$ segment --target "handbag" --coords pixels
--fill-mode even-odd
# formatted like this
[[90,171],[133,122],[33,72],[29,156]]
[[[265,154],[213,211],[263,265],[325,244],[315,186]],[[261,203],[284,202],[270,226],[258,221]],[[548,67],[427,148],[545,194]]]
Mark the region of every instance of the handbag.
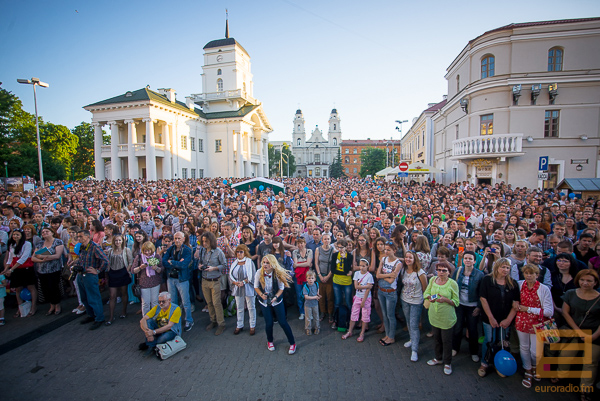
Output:
[[132,291],[133,295],[139,299],[141,299],[141,287],[138,281],[138,275],[136,274],[134,274],[134,282],[132,285]]
[[174,339],[163,344],[158,344],[156,347],[156,354],[161,360],[165,360],[186,348],[187,345],[180,336],[176,336]]
[[493,329],[492,337],[491,341],[487,343],[487,349],[486,354],[484,357],[484,361],[490,366],[494,365],[494,360],[496,353],[504,348],[508,348],[510,344],[506,339],[506,334],[500,326],[499,328]]
[[560,337],[558,329],[555,320],[551,318],[543,322],[533,325],[534,330],[537,338],[547,344],[551,344],[560,342]]

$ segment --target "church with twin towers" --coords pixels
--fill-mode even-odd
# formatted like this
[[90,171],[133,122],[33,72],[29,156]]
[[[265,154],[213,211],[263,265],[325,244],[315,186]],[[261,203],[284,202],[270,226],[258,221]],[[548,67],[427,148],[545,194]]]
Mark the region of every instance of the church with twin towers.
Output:
[[296,164],[296,171],[295,176],[300,177],[326,178],[330,176],[330,167],[338,155],[342,139],[340,120],[337,109],[332,109],[328,122],[328,127],[327,138],[324,137],[324,133],[317,125],[310,135],[309,139],[306,138],[305,121],[302,111],[297,109],[294,119],[292,149]]

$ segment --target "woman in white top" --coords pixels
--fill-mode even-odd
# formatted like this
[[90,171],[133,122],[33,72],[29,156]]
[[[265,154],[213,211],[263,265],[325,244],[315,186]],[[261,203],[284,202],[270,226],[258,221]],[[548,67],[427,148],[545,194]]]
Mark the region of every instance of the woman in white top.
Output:
[[397,248],[394,242],[388,241],[385,245],[385,252],[386,256],[382,259],[377,271],[376,276],[378,280],[379,288],[379,292],[378,296],[381,307],[386,335],[380,340],[380,344],[384,346],[389,346],[395,342],[396,319],[395,314],[395,309],[397,302],[397,281],[399,272],[402,265],[400,261],[395,255]]
[[270,254],[263,257],[261,261],[261,268],[257,271],[254,282],[254,288],[259,299],[265,322],[265,328],[268,342],[267,345],[270,352],[275,350],[273,339],[273,315],[276,315],[279,323],[281,327],[284,331],[290,344],[289,355],[294,354],[296,350],[296,343],[291,329],[286,319],[282,295],[285,288],[289,288],[292,279],[288,272],[280,266],[274,255]]
[[[21,298],[21,292],[24,286],[31,292],[31,309],[27,316],[32,316],[36,313],[37,303],[37,291],[36,287],[37,279],[35,275],[33,262],[31,258],[32,252],[32,243],[26,240],[22,229],[18,228],[12,231],[7,246],[8,250],[4,264],[5,268],[2,274],[10,279],[12,288],[14,288],[17,300],[19,306],[24,302]],[[20,311],[17,311],[14,317],[20,317]]]
[[250,335],[254,335],[256,323],[255,292],[253,283],[256,270],[249,251],[246,245],[241,244],[237,246],[235,252],[236,258],[230,267],[229,274],[229,278],[232,290],[232,295],[235,297],[237,309],[237,326],[233,335],[237,335],[243,330],[244,324],[244,303],[246,304],[249,312]]
[[407,323],[410,336],[410,340],[404,344],[404,348],[412,348],[411,361],[416,362],[418,359],[418,351],[420,334],[419,325],[424,302],[423,293],[427,286],[427,280],[425,271],[421,267],[420,260],[414,251],[408,251],[405,255],[405,268],[399,273],[402,281],[401,299],[402,307]]

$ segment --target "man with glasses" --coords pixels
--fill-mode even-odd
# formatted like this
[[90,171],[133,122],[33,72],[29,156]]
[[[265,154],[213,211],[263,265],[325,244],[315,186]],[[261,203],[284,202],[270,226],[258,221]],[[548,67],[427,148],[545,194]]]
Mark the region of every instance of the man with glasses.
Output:
[[159,294],[158,305],[153,307],[140,321],[140,326],[146,337],[146,341],[140,344],[138,348],[141,350],[147,350],[146,356],[152,354],[157,344],[163,344],[174,339],[176,336],[181,335],[181,310],[178,305],[171,303],[171,296],[169,292],[163,292]]
[[91,233],[87,230],[82,230],[77,235],[77,239],[81,243],[79,257],[73,266],[83,268],[83,272],[78,274],[76,280],[82,303],[85,307],[88,317],[80,323],[83,324],[94,322],[89,330],[95,330],[102,326],[104,321],[103,308],[99,287],[98,275],[107,269],[109,260],[99,245],[91,241]]
[[168,289],[172,299],[176,301],[178,292],[185,311],[185,318],[186,322],[184,328],[187,333],[194,325],[191,308],[189,287],[191,275],[192,250],[189,246],[185,245],[185,234],[179,231],[174,236],[174,244],[168,248],[163,257],[163,264],[165,267],[168,279],[167,284]]

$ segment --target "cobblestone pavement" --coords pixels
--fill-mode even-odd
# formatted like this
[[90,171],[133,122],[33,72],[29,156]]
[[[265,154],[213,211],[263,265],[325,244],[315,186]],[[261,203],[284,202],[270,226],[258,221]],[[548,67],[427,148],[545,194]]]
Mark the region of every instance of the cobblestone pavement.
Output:
[[[356,335],[343,342],[340,334],[324,325],[320,335],[306,336],[294,310],[290,311],[290,322],[298,344],[297,354],[287,355],[288,345],[280,326],[275,327],[275,352],[267,351],[263,319],[258,317],[257,334],[250,338],[247,327],[239,336],[234,336],[235,318],[226,318],[227,330],[219,337],[203,329],[209,322],[208,314],[200,312],[201,307],[194,313],[195,327],[183,336],[189,348],[165,361],[160,361],[153,356],[145,358],[136,348],[143,339],[138,323],[140,315],[131,314],[125,319],[119,319],[111,326],[89,331],[88,326],[79,324],[81,319],[66,321],[64,325],[0,356],[2,371],[2,400],[42,399],[49,400],[169,400],[180,398],[199,400],[415,400],[513,400],[575,400],[575,395],[535,393],[536,385],[550,386],[546,379],[529,389],[523,388],[519,374],[509,378],[501,378],[494,373],[483,379],[477,376],[477,364],[472,362],[469,355],[460,352],[453,360],[454,374],[445,377],[441,366],[430,367],[425,362],[433,356],[433,340],[423,335],[419,362],[410,362],[410,352],[401,346],[409,336],[399,328],[396,344],[383,348],[377,341],[381,336],[373,330],[368,332],[364,343],[356,343]],[[0,337],[11,328],[8,324],[0,332]]]

